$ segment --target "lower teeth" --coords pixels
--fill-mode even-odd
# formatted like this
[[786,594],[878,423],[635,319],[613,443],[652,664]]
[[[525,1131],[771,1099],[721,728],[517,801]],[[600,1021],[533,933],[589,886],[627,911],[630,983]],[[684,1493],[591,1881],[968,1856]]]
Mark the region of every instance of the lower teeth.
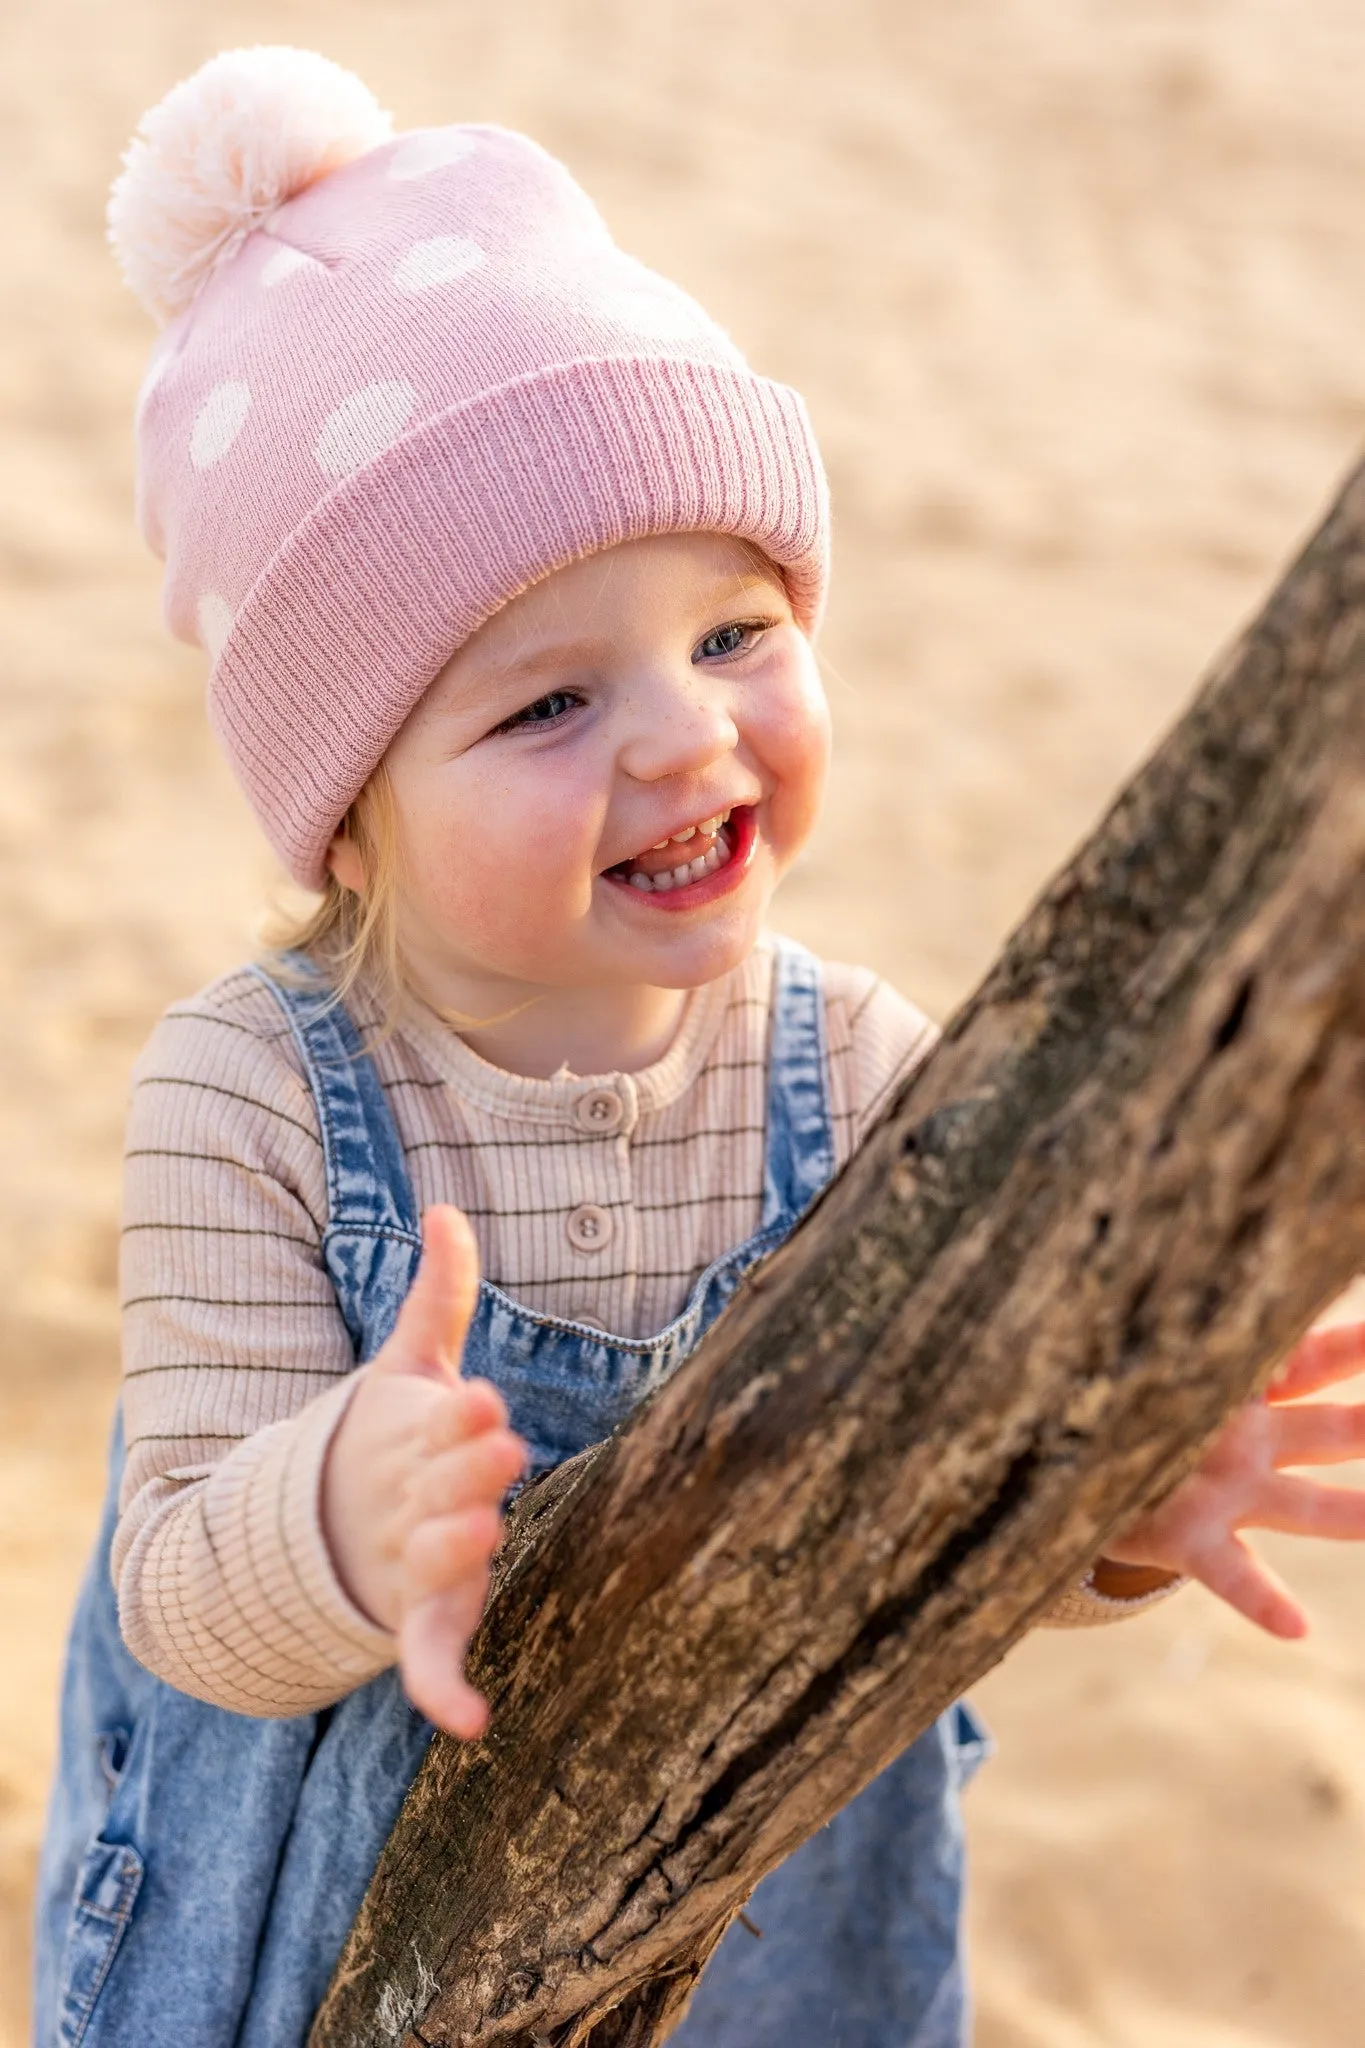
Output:
[[638,871],[628,877],[630,886],[644,893],[666,893],[673,889],[687,886],[722,866],[730,858],[730,849],[722,834],[707,854],[694,857],[691,861],[652,876]]

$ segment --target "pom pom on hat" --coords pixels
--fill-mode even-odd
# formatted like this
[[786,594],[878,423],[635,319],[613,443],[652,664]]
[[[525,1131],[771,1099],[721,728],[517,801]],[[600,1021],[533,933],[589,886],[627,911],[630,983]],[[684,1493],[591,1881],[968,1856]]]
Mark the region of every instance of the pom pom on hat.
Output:
[[280,46],[223,52],[175,87],[142,118],[109,198],[109,240],[128,284],[150,313],[163,321],[185,310],[214,266],[232,254],[274,209],[331,171],[355,159],[389,138],[393,125],[368,88],[353,74],[316,53]]

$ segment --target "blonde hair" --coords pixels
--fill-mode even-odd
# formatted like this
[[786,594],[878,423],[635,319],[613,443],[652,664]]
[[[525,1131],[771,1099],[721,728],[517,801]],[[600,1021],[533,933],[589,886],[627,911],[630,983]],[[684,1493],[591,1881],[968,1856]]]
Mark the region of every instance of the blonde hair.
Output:
[[295,980],[298,972],[283,955],[302,954],[321,972],[342,1005],[361,987],[378,1009],[378,1035],[367,1040],[372,1045],[389,1036],[399,1022],[406,993],[398,926],[398,899],[402,854],[396,806],[387,768],[381,760],[347,811],[337,833],[355,847],[365,879],[364,891],[349,889],[329,869],[319,903],[305,914],[278,910],[264,935],[273,972]]

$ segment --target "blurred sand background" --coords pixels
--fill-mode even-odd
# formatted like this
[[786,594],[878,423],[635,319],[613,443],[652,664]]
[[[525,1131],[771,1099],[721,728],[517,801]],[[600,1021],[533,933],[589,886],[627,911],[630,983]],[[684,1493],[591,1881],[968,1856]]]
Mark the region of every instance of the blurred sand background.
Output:
[[[834,477],[838,573],[826,645],[840,746],[823,835],[785,893],[782,922],[827,953],[871,961],[940,1015],[968,988],[1028,899],[1180,705],[1206,661],[1251,608],[1365,436],[1365,10],[1352,0],[995,0],[511,0],[330,0],[9,0],[0,19],[0,417],[0,1041],[0,2048],[25,2041],[26,1920],[64,1618],[93,1526],[116,1366],[115,1271],[120,1126],[127,1066],[161,1007],[243,955],[272,870],[205,732],[201,659],[162,636],[155,571],[132,530],[129,415],[150,333],[102,248],[103,191],[140,110],[218,47],[261,40],[313,43],[362,72],[403,124],[486,117],[526,127],[571,163],[627,247],[695,290],[765,368],[807,392]],[[971,1795],[981,2048],[1358,2048],[1365,2028],[1365,1565],[1345,1551],[1278,1550],[1318,1618],[1309,1645],[1278,1649],[1195,1593],[1118,1633],[1032,1639],[980,1691],[1002,1749]]]

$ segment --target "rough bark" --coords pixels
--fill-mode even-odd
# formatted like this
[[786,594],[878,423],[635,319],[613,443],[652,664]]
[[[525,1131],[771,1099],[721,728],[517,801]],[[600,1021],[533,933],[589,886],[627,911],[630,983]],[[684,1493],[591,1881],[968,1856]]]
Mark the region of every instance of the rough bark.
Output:
[[1256,622],[1025,922],[876,1132],[783,1251],[764,1264],[698,1352],[644,1412],[522,1505],[472,1663],[493,1704],[492,1734],[473,1747],[437,1740],[394,1831],[312,2036],[312,2048],[475,2043],[636,2048],[665,2039],[707,1954],[758,1878],[825,1820],[1021,1635],[1123,1521],[1171,1482],[1231,1406],[1252,1391],[1365,1255],[1365,740],[1365,482],[1358,476]]

